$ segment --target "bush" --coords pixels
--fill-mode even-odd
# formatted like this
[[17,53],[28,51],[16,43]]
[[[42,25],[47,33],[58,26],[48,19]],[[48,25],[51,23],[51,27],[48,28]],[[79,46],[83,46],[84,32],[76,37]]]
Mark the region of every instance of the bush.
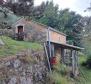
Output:
[[55,81],[55,83],[53,84],[69,84],[67,78],[58,73],[54,71],[54,72],[50,75],[51,81]]
[[88,59],[84,61],[80,64],[83,66],[86,66],[87,68],[91,68],[91,56],[87,58]]
[[61,64],[54,66],[55,70],[56,71],[60,73],[60,74],[64,76],[67,75],[67,74],[69,71],[68,67],[64,64]]
[[86,66],[89,68],[91,68],[91,57],[89,57],[86,62]]

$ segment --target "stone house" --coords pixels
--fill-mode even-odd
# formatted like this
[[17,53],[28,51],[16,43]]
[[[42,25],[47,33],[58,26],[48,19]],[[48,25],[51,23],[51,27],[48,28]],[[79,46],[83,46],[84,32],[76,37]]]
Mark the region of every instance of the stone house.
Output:
[[[14,31],[14,35],[19,39],[27,41],[37,41],[43,43],[44,43],[46,44],[46,48],[48,53],[48,59],[50,62],[49,66],[50,65],[55,64],[53,63],[53,59],[55,62],[55,59],[53,58],[57,58],[57,62],[58,61],[70,67],[70,69],[73,75],[77,76],[78,72],[78,51],[82,49],[82,48],[72,45],[67,44],[66,35],[63,33],[56,30],[52,28],[37,22],[30,20],[31,21],[26,20],[23,18],[22,18],[12,25],[13,31]],[[22,37],[18,37],[21,36],[18,34],[21,34]],[[52,59],[52,63],[51,61]]]

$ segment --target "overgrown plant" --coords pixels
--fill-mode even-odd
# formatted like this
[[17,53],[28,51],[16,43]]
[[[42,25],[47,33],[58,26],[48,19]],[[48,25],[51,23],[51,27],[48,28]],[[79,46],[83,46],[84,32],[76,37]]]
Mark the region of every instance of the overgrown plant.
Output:
[[52,74],[50,74],[50,78],[52,82],[52,84],[69,84],[67,78],[64,76],[63,76],[59,73],[55,71],[54,70]]
[[49,84],[70,84],[68,83],[69,79],[68,81],[68,76],[67,76],[69,72],[69,71],[68,67],[64,64],[58,64],[53,66],[54,70],[53,71],[50,75],[50,77],[51,83]]
[[69,71],[68,67],[64,64],[59,64],[55,66],[54,65],[55,71],[56,71],[62,75],[64,76],[67,75],[67,74]]

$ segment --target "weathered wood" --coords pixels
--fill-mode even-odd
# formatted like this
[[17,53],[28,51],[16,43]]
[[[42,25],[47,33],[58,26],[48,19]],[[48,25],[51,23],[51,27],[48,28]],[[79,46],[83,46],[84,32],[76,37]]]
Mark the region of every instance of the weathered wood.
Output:
[[78,51],[74,50],[70,51],[72,52],[72,72],[74,76],[77,76],[78,74]]
[[64,48],[61,48],[61,61],[64,65]]
[[51,57],[51,45],[50,38],[51,40],[50,33],[50,28],[48,28],[48,42],[49,54],[50,59]]
[[74,76],[75,74],[75,57],[74,59],[75,55],[74,57],[75,53],[75,50],[72,50],[72,72]]
[[52,56],[50,57],[54,57],[55,55],[55,50],[53,42],[51,45],[51,54]]
[[47,50],[45,42],[44,44],[44,48],[47,59],[49,71],[51,72],[51,65],[49,59],[48,53]]
[[75,68],[76,66],[75,72],[75,76],[77,76],[79,72],[78,71],[78,51],[74,52],[76,53],[75,56],[75,61],[76,65]]

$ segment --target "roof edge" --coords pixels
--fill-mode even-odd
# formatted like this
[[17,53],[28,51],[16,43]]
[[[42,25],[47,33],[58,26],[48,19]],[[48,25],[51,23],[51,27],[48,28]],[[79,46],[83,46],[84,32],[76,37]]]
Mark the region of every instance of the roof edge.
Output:
[[66,34],[59,31],[51,27],[41,23],[33,20],[29,20],[40,25],[46,27],[46,29],[50,28],[49,29],[62,35],[67,36]]
[[71,49],[71,48],[77,50],[83,50],[85,49],[77,46],[76,46],[68,44],[59,43],[55,42],[50,42],[52,43],[64,46],[65,47],[67,47]]

